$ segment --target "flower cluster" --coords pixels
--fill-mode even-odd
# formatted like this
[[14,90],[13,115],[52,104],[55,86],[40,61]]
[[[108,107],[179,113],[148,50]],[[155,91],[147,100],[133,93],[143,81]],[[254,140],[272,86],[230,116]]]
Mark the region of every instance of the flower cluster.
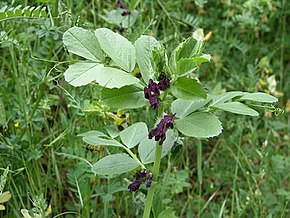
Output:
[[149,139],[153,139],[151,138],[155,137],[155,141],[159,141],[159,144],[162,145],[166,138],[166,132],[168,128],[169,128],[173,129],[174,125],[174,119],[176,114],[172,114],[174,115],[165,115],[157,125],[157,127],[149,132]]
[[148,87],[144,87],[144,94],[146,99],[148,99],[151,107],[156,110],[158,109],[159,101],[160,91],[164,91],[168,89],[170,86],[170,80],[167,78],[165,73],[161,73],[161,74],[158,79],[159,81],[158,85],[157,83],[155,83],[151,78],[149,81]]
[[151,186],[152,180],[149,170],[145,169],[142,170],[138,172],[134,175],[135,180],[131,183],[129,184],[128,188],[130,191],[130,192],[138,190],[143,181],[146,180],[146,188],[149,188]]

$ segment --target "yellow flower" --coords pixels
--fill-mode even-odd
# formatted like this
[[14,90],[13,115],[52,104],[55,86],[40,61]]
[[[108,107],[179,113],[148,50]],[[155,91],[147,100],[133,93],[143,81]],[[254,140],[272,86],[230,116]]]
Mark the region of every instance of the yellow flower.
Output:
[[211,38],[212,32],[211,30],[210,32],[208,32],[204,38],[204,41],[207,41]]
[[18,121],[14,123],[14,127],[17,128],[21,125],[20,124]]

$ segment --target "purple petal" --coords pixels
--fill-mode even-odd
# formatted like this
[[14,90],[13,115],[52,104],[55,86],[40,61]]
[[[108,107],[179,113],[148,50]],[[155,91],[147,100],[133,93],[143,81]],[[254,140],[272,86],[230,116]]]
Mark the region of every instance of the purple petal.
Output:
[[141,184],[142,184],[142,180],[140,179],[138,179],[134,181],[130,184],[129,184],[128,188],[131,192],[134,191],[138,190]]
[[151,186],[152,182],[151,178],[149,179],[147,179],[146,182],[146,188],[152,187]]
[[149,99],[151,96],[151,92],[149,88],[148,87],[144,87],[144,95],[146,99]]

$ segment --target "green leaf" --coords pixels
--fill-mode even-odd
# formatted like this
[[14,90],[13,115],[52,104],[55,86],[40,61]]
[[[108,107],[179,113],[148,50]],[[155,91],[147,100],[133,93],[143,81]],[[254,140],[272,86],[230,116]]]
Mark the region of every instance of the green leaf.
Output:
[[112,124],[104,127],[111,138],[117,138],[115,137],[119,136],[120,131],[116,125],[114,124]]
[[182,59],[177,62],[177,68],[173,73],[178,76],[183,76],[189,73],[190,73],[196,69],[197,69],[197,64],[190,58],[185,58],[187,59]]
[[122,16],[122,12],[123,12],[122,10],[118,8],[117,10],[110,10],[110,11],[105,9],[103,10],[105,14],[105,16],[100,14],[98,14],[99,16],[100,17],[106,21],[107,22],[111,24],[114,24],[120,26],[121,23],[124,18],[124,16]]
[[126,16],[122,16],[122,13],[128,10],[124,9],[121,9],[119,8],[116,10],[108,10],[104,9],[105,16],[99,14],[99,16],[107,22],[113,24],[127,28],[131,27],[136,21],[138,17],[139,13],[137,10],[131,10],[131,14]]
[[[34,8],[34,7],[29,8],[31,7],[30,6],[26,6],[24,7],[22,12],[23,12],[25,16],[29,17],[31,13],[31,12]],[[32,10],[31,9],[32,8]]]
[[139,15],[139,12],[136,10],[131,10],[131,14],[126,16],[123,16],[123,19],[121,23],[122,23],[122,27],[127,28],[131,27],[136,21]]
[[98,136],[99,137],[106,136],[104,133],[96,130],[93,130],[83,133],[77,135],[81,137]]
[[180,118],[183,118],[195,111],[201,108],[207,104],[211,99],[210,98],[206,98],[208,99],[196,101],[188,100],[177,99],[171,103],[171,109],[172,113],[176,113],[176,116]]
[[228,103],[224,103],[213,106],[211,107],[215,108],[230,112],[232,113],[245,115],[252,116],[258,116],[259,114],[258,112],[251,108],[246,105],[239,102],[226,102]]
[[196,81],[196,80],[185,77],[180,77],[172,84],[171,89],[172,94],[176,97],[181,99],[188,100],[198,100],[203,99],[207,97],[207,94],[205,90],[201,84]]
[[187,136],[199,138],[207,138],[219,135],[222,131],[222,128],[221,123],[216,116],[210,113],[206,112],[198,112],[200,113],[195,113],[183,118],[176,120],[176,126],[178,130],[182,133]]
[[198,65],[202,63],[209,62],[210,62],[211,58],[211,55],[207,54],[197,54],[199,55],[195,55],[190,58]]
[[273,103],[278,101],[279,100],[275,97],[265,93],[258,92],[256,93],[248,93],[241,97],[239,100],[246,100],[258,102],[267,103]]
[[0,126],[3,125],[3,127],[6,123],[6,113],[4,105],[1,94],[0,97]]
[[194,40],[191,36],[184,41],[179,44],[173,51],[170,58],[169,62],[172,69],[174,72],[177,68],[177,67],[176,63],[181,59],[184,58],[188,58],[191,56],[192,50],[194,47]]
[[[177,74],[178,70],[178,62],[183,59],[189,59],[194,58],[193,56],[201,53],[202,51],[203,42],[201,41],[197,41],[191,37],[190,37],[176,47],[172,53],[170,58],[169,63],[170,68],[173,73]],[[189,66],[191,66],[191,69],[194,69],[193,64],[193,62],[189,61],[184,61],[187,62],[182,64],[182,62],[179,64],[185,65],[187,65],[183,67],[187,67],[187,68],[189,72]],[[204,58],[208,59],[208,56],[210,55],[205,55]],[[210,60],[205,60],[202,62],[206,62]],[[196,57],[202,56],[204,55],[199,55]],[[198,60],[194,60],[197,62],[198,62]]]
[[107,88],[119,88],[130,85],[135,84],[139,82],[139,79],[131,75],[126,72],[119,69],[114,68],[110,67],[102,67],[102,68],[98,70],[97,75],[96,82],[100,83],[98,84],[100,85]]
[[106,54],[118,65],[123,69],[129,72],[133,71],[135,64],[136,60],[135,59],[135,49],[131,42],[130,42],[124,37],[106,28],[100,28],[95,30],[95,34],[99,42],[101,47]]
[[165,47],[161,45],[159,46],[161,47],[154,47],[153,51],[152,52],[151,59],[151,63],[153,68],[154,74],[154,78],[157,79],[160,75],[161,72],[166,72],[168,68],[168,60]]
[[11,197],[11,193],[8,191],[4,192],[0,195],[0,203],[4,203],[10,200]]
[[0,7],[0,19],[6,18],[7,14],[6,16],[6,12],[5,12],[8,7],[9,6],[3,6],[5,7]]
[[[138,152],[142,163],[147,164],[154,162],[155,158],[155,152],[156,142],[154,139],[150,139],[147,137],[141,141],[138,147]],[[167,155],[173,146],[175,141],[175,136],[174,138],[173,130],[168,130],[166,133],[166,139],[163,144],[162,147],[162,158]]]
[[35,17],[39,17],[40,13],[41,6],[37,6],[33,11],[33,16]]
[[139,82],[139,80],[124,71],[114,68],[110,67],[106,67],[102,64],[97,63],[81,62],[68,66],[70,67],[65,71],[64,76],[65,74],[65,80],[75,87],[86,85],[95,80],[100,85],[104,87],[111,88],[119,88],[128,85],[134,84]]
[[143,36],[139,37],[135,43],[136,54],[136,58],[142,77],[146,84],[148,84],[149,78],[153,78],[154,72],[153,67],[151,63],[151,59],[152,51],[153,51],[155,47],[160,47],[160,44],[154,37],[142,35]]
[[[30,217],[29,211],[26,209],[21,209],[21,212],[24,218],[35,218],[31,216]],[[33,213],[33,215],[34,215],[34,214]]]
[[204,41],[198,40],[195,45],[192,51],[192,55],[201,54],[202,50],[203,52],[204,45]]
[[69,68],[64,72],[65,80],[68,82],[73,86],[77,87],[86,85],[97,79],[97,73],[101,68],[102,70],[103,65],[98,63],[79,62],[77,63],[69,66]]
[[124,147],[124,145],[123,145],[117,141],[108,137],[108,136],[89,135],[82,138],[83,141],[91,145],[98,146],[109,146],[120,147]]
[[177,61],[185,58],[190,58],[193,54],[193,50],[196,43],[196,40],[192,37],[187,38],[182,44],[181,42],[182,46],[177,51],[176,55],[176,59]]
[[[20,210],[24,218],[41,218],[43,217],[38,214],[34,213],[30,212],[26,209],[22,209]],[[31,215],[29,214],[31,213]]]
[[102,175],[109,175],[118,174],[118,175],[132,170],[139,166],[139,165],[138,161],[124,154],[115,154],[104,157],[100,160],[94,164],[92,169],[95,174]]
[[119,134],[122,141],[128,148],[132,148],[138,144],[145,138],[148,136],[148,130],[147,125],[143,122],[139,122],[130,126],[124,130]]
[[96,37],[91,31],[78,27],[72,27],[65,32],[63,36],[63,42],[66,47],[67,47],[68,51],[75,54],[92,61],[100,62],[104,60],[104,56],[97,38]]
[[199,64],[210,61],[211,57],[210,55],[203,54],[195,57],[188,58],[184,58],[178,61],[177,65],[177,69],[174,73],[179,76],[183,76],[195,70]]
[[139,85],[132,85],[130,86],[126,86],[119,89],[108,89],[104,88],[102,91],[102,98],[103,102],[112,107],[119,109],[129,109],[143,107],[146,103],[144,96],[143,86]]
[[[10,17],[14,17],[15,15],[13,9],[15,8],[9,8],[6,12],[9,18]],[[34,6],[33,9],[35,8]]]
[[241,96],[245,93],[244,92],[238,91],[230,91],[232,92],[227,92],[223,94],[215,96],[211,96],[213,100],[213,102],[211,103],[211,107],[212,106],[216,105],[221,104],[232,99],[236,97]]
[[43,7],[40,12],[40,16],[43,17],[47,17],[46,7]]
[[14,8],[14,12],[15,16],[22,16],[22,11],[21,7],[23,6],[19,5]]

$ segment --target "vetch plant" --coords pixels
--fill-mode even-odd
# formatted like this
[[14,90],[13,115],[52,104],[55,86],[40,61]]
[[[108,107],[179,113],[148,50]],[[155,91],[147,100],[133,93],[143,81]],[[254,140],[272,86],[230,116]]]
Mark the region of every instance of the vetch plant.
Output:
[[[217,136],[222,132],[222,124],[213,111],[220,110],[238,114],[258,117],[259,113],[251,107],[275,109],[271,104],[277,101],[276,97],[263,93],[251,93],[239,91],[228,92],[221,95],[210,95],[192,73],[201,64],[210,61],[210,55],[203,53],[204,40],[190,37],[176,47],[168,59],[166,49],[152,36],[143,35],[133,44],[124,37],[106,28],[98,28],[94,32],[78,27],[72,27],[63,34],[63,41],[68,51],[85,59],[69,66],[64,75],[67,82],[76,87],[86,85],[93,82],[97,85],[102,87],[99,101],[113,110],[121,109],[126,110],[140,108],[140,112],[143,107],[150,106],[150,110],[157,110],[156,125],[148,127],[146,122],[139,121],[130,125],[119,133],[113,136],[94,130],[81,134],[83,141],[94,146],[118,147],[125,152],[111,154],[90,165],[94,173],[100,175],[110,175],[126,173],[138,169],[134,176],[134,180],[129,184],[128,189],[132,192],[137,191],[143,183],[148,189],[143,217],[150,217],[153,200],[158,178],[161,159],[168,154],[177,140],[183,136],[201,138],[207,138]],[[152,172],[149,172],[148,167],[150,163],[154,163]],[[134,77],[136,71],[140,71],[141,78]],[[156,216],[162,211],[155,211],[154,215]],[[138,145],[138,152],[134,149]]]

